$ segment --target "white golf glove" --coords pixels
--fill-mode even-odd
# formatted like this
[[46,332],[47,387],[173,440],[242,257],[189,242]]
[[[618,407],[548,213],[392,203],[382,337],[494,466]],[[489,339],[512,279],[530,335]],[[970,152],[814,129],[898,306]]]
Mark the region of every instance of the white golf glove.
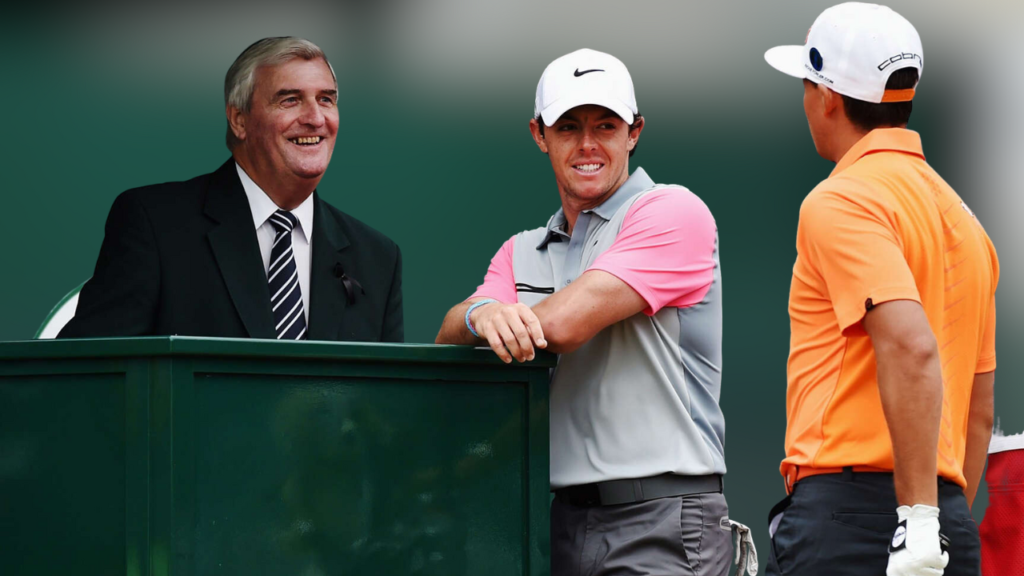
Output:
[[897,510],[900,523],[895,532],[889,547],[890,553],[886,576],[942,576],[950,558],[945,550],[949,543],[939,531],[939,508],[925,505],[916,505],[912,507],[900,506]]

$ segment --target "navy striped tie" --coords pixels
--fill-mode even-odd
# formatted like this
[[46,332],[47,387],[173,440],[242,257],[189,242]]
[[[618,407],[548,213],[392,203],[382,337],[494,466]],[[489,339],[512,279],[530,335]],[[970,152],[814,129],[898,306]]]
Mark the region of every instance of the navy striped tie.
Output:
[[297,218],[288,211],[278,210],[268,219],[277,231],[271,253],[268,275],[271,303],[274,315],[277,339],[299,340],[306,335],[306,324],[297,268],[294,257],[291,232],[297,223]]

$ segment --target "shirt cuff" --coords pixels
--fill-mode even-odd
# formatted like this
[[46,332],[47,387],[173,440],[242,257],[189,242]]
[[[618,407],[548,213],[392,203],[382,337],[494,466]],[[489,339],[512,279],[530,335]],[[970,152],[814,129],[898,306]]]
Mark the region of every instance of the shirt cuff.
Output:
[[490,293],[486,290],[476,292],[472,295],[465,299],[463,302],[478,298],[488,298],[493,299],[500,303],[507,304],[506,298],[495,293]]
[[661,303],[656,298],[653,290],[636,278],[631,278],[628,274],[624,274],[620,271],[609,269],[602,266],[592,266],[585,271],[597,270],[605,272],[614,276],[626,284],[640,296],[649,306],[642,312],[650,317],[656,314],[662,307]]
[[851,303],[841,309],[836,310],[840,330],[843,335],[848,337],[857,333],[863,328],[859,325],[869,309],[886,302],[901,300],[907,300],[921,303],[919,294],[916,288],[904,287],[891,287],[871,291],[863,301]]
[[983,374],[995,371],[996,367],[996,356],[992,356],[983,359],[979,359],[975,372],[977,374]]

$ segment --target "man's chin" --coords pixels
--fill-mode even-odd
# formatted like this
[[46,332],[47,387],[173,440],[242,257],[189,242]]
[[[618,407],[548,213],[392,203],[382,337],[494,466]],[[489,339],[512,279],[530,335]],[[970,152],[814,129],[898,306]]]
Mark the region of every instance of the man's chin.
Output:
[[575,194],[578,198],[588,200],[596,200],[601,198],[607,194],[611,186],[611,182],[576,182],[572,188]]
[[292,171],[295,176],[302,179],[314,179],[321,178],[327,170],[327,163],[325,162],[321,164],[302,164],[292,166]]

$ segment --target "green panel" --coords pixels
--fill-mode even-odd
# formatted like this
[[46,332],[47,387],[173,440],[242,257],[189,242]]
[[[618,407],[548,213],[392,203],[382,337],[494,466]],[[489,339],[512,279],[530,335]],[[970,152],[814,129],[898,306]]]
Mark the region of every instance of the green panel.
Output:
[[530,553],[530,574],[537,576],[548,576],[550,572],[550,525],[549,420],[549,375],[547,371],[532,371],[530,375],[529,394],[528,446],[529,454],[527,475],[529,486],[524,488],[528,491],[530,520],[529,525],[529,533],[525,535]]
[[6,576],[52,574],[124,574],[126,533],[125,382],[124,374],[68,374],[48,376],[0,375],[0,572]]
[[[267,357],[378,363],[419,364],[446,366],[467,364],[496,367],[505,365],[490,349],[459,346],[333,342],[315,341],[283,342],[275,340],[163,336],[134,338],[104,338],[90,339],[0,342],[0,360],[21,360],[35,358],[122,358],[133,357],[194,356],[255,359]],[[554,367],[557,356],[541,351],[528,366],[541,367]],[[502,369],[510,375],[519,365]]]
[[527,389],[524,385],[437,382],[419,383],[391,379],[295,377],[291,376],[210,374],[198,376],[195,387],[197,476],[194,574],[225,573],[327,574],[522,575],[526,550],[522,545],[528,519],[523,478],[526,465],[525,433]]
[[[175,410],[179,395],[187,398],[192,375],[174,368],[183,361],[171,358],[158,358],[149,364],[150,409],[149,449],[151,454],[149,484],[150,497],[149,508],[150,555],[148,564],[151,576],[167,576],[173,574],[188,574],[179,570],[190,565],[191,549],[179,549],[176,534],[187,529],[192,521],[178,522],[176,511],[180,510],[189,515],[194,512],[194,503],[189,496],[194,491],[197,480],[192,472],[194,452],[189,435],[182,435],[176,428],[177,424]],[[185,418],[192,419],[190,406],[183,402],[181,413]],[[176,372],[186,376],[180,391],[174,379]],[[180,443],[176,436],[183,436]]]
[[488,351],[462,347],[372,345],[163,337],[157,338],[0,343],[0,574],[80,573],[173,576],[212,574],[339,574],[544,576],[548,575],[548,371],[555,359],[547,353],[528,365],[505,366]]

